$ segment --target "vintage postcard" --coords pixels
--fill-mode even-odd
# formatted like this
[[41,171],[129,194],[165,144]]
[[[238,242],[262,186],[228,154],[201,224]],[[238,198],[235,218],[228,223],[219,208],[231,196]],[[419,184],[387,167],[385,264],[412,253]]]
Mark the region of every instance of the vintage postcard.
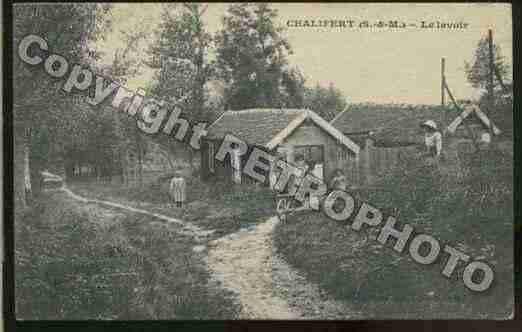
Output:
[[512,17],[510,4],[466,3],[335,3],[22,3],[13,5],[13,41],[14,246],[15,314],[17,320],[230,320],[512,319],[514,308],[513,124]]

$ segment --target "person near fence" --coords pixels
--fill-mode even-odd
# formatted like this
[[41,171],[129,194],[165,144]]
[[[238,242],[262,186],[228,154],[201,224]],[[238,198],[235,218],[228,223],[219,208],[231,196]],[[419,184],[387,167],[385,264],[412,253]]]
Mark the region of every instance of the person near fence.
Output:
[[332,190],[339,190],[346,191],[348,186],[347,179],[342,170],[341,169],[337,169],[334,174],[334,176],[330,182],[330,186]]
[[424,130],[424,145],[426,149],[427,154],[426,163],[433,165],[437,165],[442,153],[442,135],[438,128],[436,123],[432,119],[422,123],[421,126]]
[[182,207],[183,204],[186,200],[186,182],[179,172],[177,172],[171,180],[170,182],[169,189],[170,196],[172,201],[175,202],[177,207]]
[[[296,182],[301,181],[301,180],[305,175],[308,170],[309,166],[306,162],[303,155],[299,154],[298,153],[295,157],[295,165],[299,171],[299,175],[297,176],[292,176],[289,181],[288,188],[290,188],[294,187],[295,183]],[[304,200],[303,205],[304,208],[309,208],[310,206],[310,199],[308,195]]]
[[439,157],[442,152],[442,135],[438,129],[436,124],[434,120],[429,120],[421,124],[421,127],[425,130],[424,141],[425,145],[428,154],[432,157]]

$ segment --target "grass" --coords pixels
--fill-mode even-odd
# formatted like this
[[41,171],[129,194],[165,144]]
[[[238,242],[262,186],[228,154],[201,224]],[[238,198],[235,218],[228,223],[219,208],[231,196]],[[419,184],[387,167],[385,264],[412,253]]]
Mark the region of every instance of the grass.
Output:
[[203,183],[196,177],[188,177],[187,182],[187,201],[182,208],[174,207],[167,193],[166,181],[153,183],[142,187],[129,187],[119,184],[115,184],[107,186],[96,183],[73,183],[68,185],[73,191],[90,198],[95,198],[117,202],[159,213],[186,221],[207,229],[215,230],[214,236],[220,236],[234,232],[242,228],[264,221],[268,217],[275,214],[274,209],[274,195],[268,188],[251,184],[234,185],[223,183]]
[[42,197],[30,211],[15,220],[15,233],[16,318],[24,320],[119,319],[129,320],[152,319],[229,319],[236,316],[239,311],[238,305],[231,300],[230,294],[218,287],[209,284],[209,274],[201,260],[192,250],[195,244],[192,238],[177,233],[166,224],[151,224],[150,219],[134,214],[122,213],[100,208],[94,204],[86,205],[77,203],[60,192]]
[[[240,306],[218,285],[209,284],[209,274],[200,256],[191,249],[198,244],[192,238],[176,233],[175,225],[163,224],[145,216],[124,211],[105,209],[96,204],[80,204],[61,193],[41,196],[33,208],[23,215],[16,218],[16,311],[18,319],[228,319],[236,317]],[[188,178],[187,201],[183,209],[172,206],[166,191],[166,181],[157,181],[141,187],[129,187],[118,184],[106,185],[94,182],[79,182],[67,184],[74,192],[86,197],[116,202],[177,218],[215,231],[212,236],[218,237],[259,222],[274,214],[272,194],[265,188],[253,185],[209,185],[196,178]]]
[[382,246],[375,240],[378,230],[356,231],[350,230],[347,226],[331,220],[321,213],[297,215],[278,226],[275,233],[275,242],[278,250],[289,263],[305,273],[309,279],[319,284],[336,298],[346,301],[375,318],[490,318],[507,319],[511,314],[513,307],[513,225],[512,166],[509,156],[503,151],[489,150],[473,156],[465,156],[461,161],[461,172],[442,166],[439,171],[418,164],[418,155],[403,161],[400,167],[381,177],[380,191],[357,193],[359,197],[386,212],[397,216],[399,224],[410,223],[416,231],[429,234],[438,239],[442,245],[449,244],[463,251],[474,259],[484,260],[492,265],[495,272],[495,282],[486,293],[474,293],[465,288],[461,278],[463,268],[457,269],[453,279],[449,280],[440,274],[446,259],[429,266],[421,266],[410,258],[407,249],[400,256],[391,249],[393,242]]

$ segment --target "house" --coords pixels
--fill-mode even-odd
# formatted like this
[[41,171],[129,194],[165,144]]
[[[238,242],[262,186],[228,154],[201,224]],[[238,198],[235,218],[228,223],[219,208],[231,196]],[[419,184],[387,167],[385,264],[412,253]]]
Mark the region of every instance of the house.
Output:
[[353,183],[363,186],[372,184],[378,175],[396,164],[400,159],[402,153],[408,154],[418,150],[424,141],[424,134],[420,124],[426,120],[435,120],[446,139],[445,129],[449,123],[458,113],[453,109],[444,108],[437,106],[380,105],[363,105],[353,105],[332,119],[331,124],[345,135],[359,144],[361,148],[360,160],[357,166],[346,164],[345,169]]
[[[201,148],[202,178],[207,181],[213,180],[232,180],[238,177],[231,166],[232,162],[240,162],[243,166],[246,161],[246,155],[240,161],[235,161],[227,159],[223,162],[218,162],[214,157],[226,134],[231,134],[247,143],[250,148],[257,147],[268,151],[293,164],[297,155],[301,155],[307,163],[315,165],[316,175],[328,183],[336,169],[342,167],[347,159],[357,162],[360,149],[359,145],[312,111],[303,109],[249,109],[240,111],[226,111],[213,123],[207,128],[207,134],[202,140]],[[239,175],[239,181],[249,181],[246,176]]]
[[428,120],[435,120],[443,136],[443,151],[445,163],[458,167],[460,153],[473,151],[477,145],[484,147],[491,140],[490,131],[497,137],[501,132],[480,109],[474,106],[468,106],[461,114],[457,109],[438,106],[377,105],[354,105],[337,115],[330,123],[345,135],[358,143],[361,148],[360,159],[356,169],[353,165],[346,165],[345,170],[352,174],[351,181],[361,185],[370,185],[378,175],[393,166],[400,160],[401,154],[412,154],[424,144],[424,135],[420,124]]

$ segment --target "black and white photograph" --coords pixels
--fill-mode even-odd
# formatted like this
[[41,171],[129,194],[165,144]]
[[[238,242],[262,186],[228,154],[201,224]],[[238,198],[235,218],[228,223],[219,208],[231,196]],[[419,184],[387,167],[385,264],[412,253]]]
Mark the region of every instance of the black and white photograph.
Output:
[[14,316],[17,321],[298,320],[466,319],[513,320],[515,309],[514,241],[513,62],[512,11],[510,3],[149,3],[29,2],[12,4],[11,68],[12,102],[8,109],[12,126],[12,180],[13,200],[13,246]]

